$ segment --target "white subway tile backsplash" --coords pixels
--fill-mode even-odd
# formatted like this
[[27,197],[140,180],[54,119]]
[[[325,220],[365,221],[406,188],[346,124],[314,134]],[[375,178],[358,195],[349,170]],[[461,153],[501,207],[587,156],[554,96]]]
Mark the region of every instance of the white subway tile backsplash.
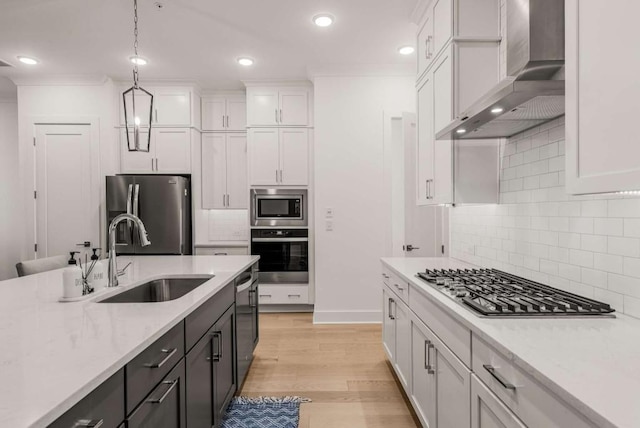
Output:
[[640,257],[640,239],[636,238],[610,237],[608,240],[608,254],[614,254],[623,256],[634,257]]
[[617,311],[640,317],[640,200],[616,195],[596,195],[576,196],[567,194],[565,188],[565,130],[563,117],[514,137],[501,146],[502,164],[500,174],[500,205],[484,206],[459,206],[451,209],[451,255],[469,262],[497,268],[579,294],[597,299],[612,305]]

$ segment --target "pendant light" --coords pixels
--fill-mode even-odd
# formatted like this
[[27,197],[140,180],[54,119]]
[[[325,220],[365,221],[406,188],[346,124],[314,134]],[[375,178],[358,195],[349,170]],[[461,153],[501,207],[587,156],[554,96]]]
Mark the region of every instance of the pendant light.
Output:
[[[124,113],[128,150],[131,152],[149,152],[150,148],[153,104],[153,95],[143,88],[139,86],[138,65],[134,61],[133,74],[133,86],[123,93]],[[133,0],[134,4],[134,54],[137,59],[138,56],[138,25],[137,0]],[[146,136],[141,135],[141,127],[148,127]]]

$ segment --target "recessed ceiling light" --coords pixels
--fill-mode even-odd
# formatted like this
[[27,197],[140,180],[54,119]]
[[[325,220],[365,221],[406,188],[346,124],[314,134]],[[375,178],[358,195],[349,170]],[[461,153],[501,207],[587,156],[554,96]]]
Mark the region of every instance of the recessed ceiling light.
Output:
[[17,59],[21,62],[25,64],[31,65],[35,65],[39,63],[39,61],[33,58],[24,56],[18,56]]
[[246,66],[250,66],[254,64],[254,60],[250,58],[246,57],[241,57],[237,59],[237,62],[241,65]]
[[317,26],[322,27],[327,27],[333,24],[334,20],[333,16],[329,14],[320,14],[313,17],[313,21]]
[[145,65],[149,62],[144,58],[139,56],[132,56],[128,58],[133,64],[140,65]]
[[504,110],[504,109],[500,107],[496,107],[491,110],[491,113],[498,114],[503,112]]
[[398,52],[403,55],[409,55],[414,53],[415,52],[415,48],[412,46],[403,46],[398,49]]
[[466,129],[459,129],[455,131],[459,134],[463,134],[466,133]]

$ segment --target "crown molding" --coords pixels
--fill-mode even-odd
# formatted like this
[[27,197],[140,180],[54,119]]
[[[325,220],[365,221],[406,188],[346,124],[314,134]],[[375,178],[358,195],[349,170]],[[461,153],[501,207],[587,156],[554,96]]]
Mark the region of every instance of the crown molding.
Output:
[[414,8],[414,9],[410,15],[410,19],[414,24],[419,25],[427,10],[427,9],[431,4],[433,0],[418,0]]
[[322,66],[309,67],[307,71],[309,78],[313,81],[318,77],[415,77],[415,64],[370,64],[368,65],[344,65]]
[[105,75],[57,75],[55,76],[13,76],[8,78],[17,86],[98,86],[103,85],[110,81],[109,77]]
[[308,87],[312,87],[312,82],[308,80],[277,79],[271,79],[267,80],[243,80],[242,82],[247,88],[252,87],[272,87],[295,86],[299,87],[301,86]]

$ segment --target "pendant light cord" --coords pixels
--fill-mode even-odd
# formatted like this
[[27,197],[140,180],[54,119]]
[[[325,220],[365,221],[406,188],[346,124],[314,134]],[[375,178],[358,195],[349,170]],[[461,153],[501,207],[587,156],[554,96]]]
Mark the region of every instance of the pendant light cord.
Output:
[[[137,0],[133,0],[134,2],[134,53],[137,62],[138,54],[138,21],[137,4]],[[138,89],[138,66],[136,62],[134,62],[133,76],[134,80],[134,88]]]

